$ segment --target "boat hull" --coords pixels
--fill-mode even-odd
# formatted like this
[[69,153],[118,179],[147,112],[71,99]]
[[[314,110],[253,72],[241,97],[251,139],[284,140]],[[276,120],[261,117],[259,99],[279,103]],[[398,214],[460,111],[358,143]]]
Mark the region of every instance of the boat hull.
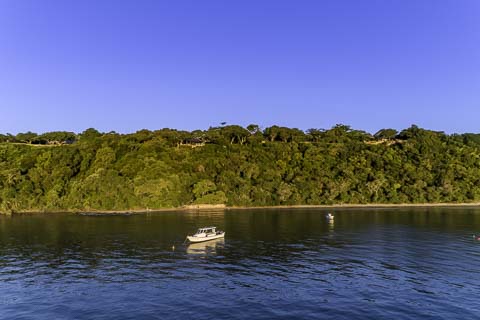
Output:
[[202,242],[211,240],[215,239],[224,238],[225,234],[225,232],[222,232],[222,233],[209,236],[202,237],[188,236],[187,235],[187,239],[191,242],[195,243],[198,242]]

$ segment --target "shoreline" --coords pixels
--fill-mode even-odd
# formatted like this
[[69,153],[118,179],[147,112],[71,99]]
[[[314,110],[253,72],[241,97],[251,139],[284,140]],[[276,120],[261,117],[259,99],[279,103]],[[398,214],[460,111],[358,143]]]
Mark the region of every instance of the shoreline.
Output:
[[288,205],[272,206],[250,207],[226,207],[227,210],[242,210],[247,209],[251,210],[258,209],[275,209],[282,208],[286,209],[303,208],[335,209],[342,208],[348,209],[363,208],[392,208],[415,207],[419,208],[424,207],[480,207],[480,202],[476,202],[474,203],[426,203],[412,204],[408,203],[400,204],[346,204],[324,205]]
[[410,203],[398,204],[345,204],[323,205],[289,205],[267,206],[234,206],[230,207],[223,205],[206,205],[186,206],[174,208],[157,208],[153,209],[149,208],[125,210],[98,210],[94,209],[84,210],[53,210],[49,211],[43,210],[31,210],[17,211],[8,213],[0,211],[0,215],[44,214],[56,214],[65,213],[81,215],[125,215],[170,212],[215,211],[245,210],[280,209],[366,209],[370,208],[374,209],[389,208],[425,208],[458,207],[480,207],[480,202],[474,203],[424,203],[414,204]]

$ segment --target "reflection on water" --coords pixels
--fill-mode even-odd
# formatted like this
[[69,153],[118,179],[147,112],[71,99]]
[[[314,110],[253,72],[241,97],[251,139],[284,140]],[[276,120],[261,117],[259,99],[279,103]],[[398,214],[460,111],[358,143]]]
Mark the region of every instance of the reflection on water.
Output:
[[335,223],[334,219],[330,219],[328,220],[327,220],[329,227],[329,229],[333,229],[334,225],[334,221]]
[[187,245],[186,249],[186,253],[189,254],[196,254],[209,255],[216,254],[218,248],[223,248],[226,241],[222,238],[218,238],[220,239],[216,239],[203,242],[195,243],[191,243]]
[[[480,313],[480,305],[477,298],[480,285],[480,243],[471,236],[480,233],[480,210],[472,208],[408,209],[332,209],[336,221],[327,222],[324,211],[316,209],[276,210],[240,210],[205,212],[173,212],[118,216],[55,214],[0,217],[0,318],[4,319],[93,319],[187,318],[212,319],[270,319],[274,318],[303,319],[317,318],[332,319],[476,319]],[[226,238],[182,246],[186,235],[204,226],[215,226],[226,232]]]

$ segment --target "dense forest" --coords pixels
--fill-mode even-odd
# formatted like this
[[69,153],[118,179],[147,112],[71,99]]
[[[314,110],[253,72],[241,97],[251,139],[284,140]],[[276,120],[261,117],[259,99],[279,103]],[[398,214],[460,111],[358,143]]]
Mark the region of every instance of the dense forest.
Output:
[[90,128],[79,134],[67,132],[0,134],[0,211],[6,213],[34,210],[122,210],[167,208],[195,204],[225,204],[229,206],[254,206],[338,204],[401,203],[480,202],[480,134],[448,134],[423,129],[414,125],[399,132],[393,129],[383,129],[373,135],[344,125],[337,125],[330,129],[310,129],[305,132],[299,129],[274,126],[263,129],[254,124],[245,128],[235,125],[223,125],[191,132],[167,129],[153,131],[143,130],[130,134],[102,133]]

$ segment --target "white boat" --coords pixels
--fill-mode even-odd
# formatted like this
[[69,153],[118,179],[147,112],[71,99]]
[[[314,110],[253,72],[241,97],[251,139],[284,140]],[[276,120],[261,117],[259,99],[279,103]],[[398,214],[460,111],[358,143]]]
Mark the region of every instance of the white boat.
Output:
[[333,221],[334,220],[334,216],[330,213],[329,213],[325,216],[328,221]]
[[187,236],[187,239],[191,242],[200,242],[207,241],[215,239],[222,238],[225,236],[225,232],[223,231],[216,230],[216,227],[202,227],[204,228],[199,228],[195,234],[191,236]]

